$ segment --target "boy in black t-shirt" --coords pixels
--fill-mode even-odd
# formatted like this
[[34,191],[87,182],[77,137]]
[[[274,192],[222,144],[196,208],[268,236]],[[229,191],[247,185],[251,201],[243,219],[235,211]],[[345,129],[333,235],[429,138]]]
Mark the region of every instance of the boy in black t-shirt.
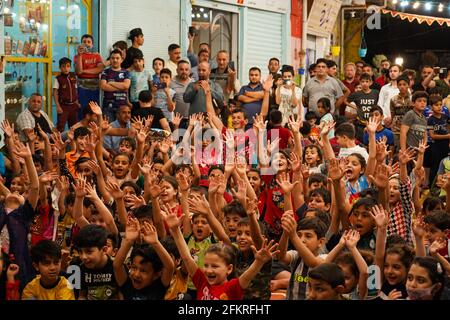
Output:
[[137,117],[146,118],[153,115],[153,119],[151,129],[162,129],[171,132],[170,126],[161,109],[160,108],[156,108],[152,106],[153,98],[151,91],[147,90],[139,92],[138,104],[134,104],[132,112],[133,117]]
[[377,105],[378,101],[379,92],[376,90],[370,88],[372,83],[372,79],[370,75],[366,73],[363,73],[360,78],[360,84],[362,88],[362,91],[352,93],[348,99],[349,103],[356,105],[357,118],[355,123],[356,137],[358,141],[362,142],[365,128],[370,115],[369,116],[370,111],[373,106]]
[[75,245],[80,251],[80,256],[82,263],[80,267],[81,271],[81,288],[79,300],[114,300],[118,298],[118,288],[113,269],[113,262],[106,252],[108,251],[107,240],[108,232],[101,226],[91,224],[81,228],[75,239]]

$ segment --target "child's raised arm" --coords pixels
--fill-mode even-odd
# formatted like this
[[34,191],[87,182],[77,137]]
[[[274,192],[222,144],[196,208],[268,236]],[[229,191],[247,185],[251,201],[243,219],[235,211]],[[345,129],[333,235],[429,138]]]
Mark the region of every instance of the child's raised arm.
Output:
[[369,138],[369,157],[367,163],[366,169],[364,173],[367,177],[373,174],[374,173],[377,162],[376,158],[377,152],[376,135],[377,127],[379,126],[380,122],[381,121],[377,121],[373,118],[370,118],[366,126],[368,132]]
[[188,200],[190,188],[187,179],[186,175],[181,171],[179,171],[176,176],[176,179],[178,183],[181,196],[180,199],[183,216],[183,233],[184,237],[188,237],[192,232],[192,231],[189,208],[189,204]]
[[330,159],[328,174],[333,183],[333,188],[335,196],[338,215],[339,216],[344,230],[348,229],[350,225],[348,215],[351,209],[350,204],[346,201],[345,196],[345,187],[344,183],[342,179],[344,175],[344,171],[343,167],[345,164],[346,159],[341,159],[340,161],[335,158]]
[[433,242],[429,248],[429,252],[431,256],[432,257],[438,260],[442,267],[443,267],[447,274],[447,276],[450,275],[450,262],[444,257],[440,254],[439,255],[439,251],[445,248],[447,243],[447,239],[441,238],[439,238]]
[[92,201],[97,209],[100,215],[103,219],[107,226],[109,232],[110,232],[114,235],[118,235],[118,230],[113,217],[111,213],[97,194],[95,190],[91,185],[87,183],[85,189],[87,193],[86,197]]
[[375,221],[377,228],[376,242],[375,257],[375,263],[380,269],[381,278],[382,277],[384,268],[384,263],[386,246],[387,232],[387,227],[389,220],[388,216],[386,212],[382,206],[375,205],[372,209],[371,215]]
[[124,199],[124,192],[120,189],[118,185],[115,181],[111,179],[107,184],[107,189],[110,195],[112,196],[116,203],[117,207],[117,212],[120,224],[124,226],[127,224],[127,214]]
[[266,263],[272,260],[272,257],[278,254],[280,250],[277,250],[278,245],[272,239],[268,244],[266,239],[264,241],[261,249],[257,251],[254,245],[251,247],[253,251],[255,259],[248,269],[239,277],[239,283],[242,289],[248,288],[251,282],[255,277],[264,265]]
[[139,221],[135,218],[130,216],[126,222],[125,237],[122,239],[121,246],[118,251],[114,260],[113,261],[113,267],[116,280],[119,287],[123,286],[127,280],[128,276],[124,263],[128,254],[134,243],[140,236],[140,226]]
[[154,248],[163,265],[161,280],[164,286],[169,287],[175,268],[174,262],[170,255],[160,242],[158,238],[158,235],[155,227],[145,220],[142,231],[143,236],[143,240]]
[[193,277],[199,268],[194,260],[191,255],[190,251],[179,227],[181,222],[180,218],[177,218],[176,214],[171,212],[163,212],[162,213],[172,235],[181,257],[185,265],[189,275]]
[[341,237],[339,242],[338,243],[328,254],[325,260],[326,263],[330,263],[334,262],[334,261],[341,251],[345,248],[346,242],[346,238],[347,238],[350,231],[349,230],[345,230]]
[[357,248],[357,244],[360,239],[360,235],[358,231],[352,229],[345,238],[345,244],[349,250],[353,257],[357,266],[359,272],[358,291],[360,299],[364,299],[367,295],[368,290],[367,286],[368,272],[368,268],[367,264],[361,254]]
[[249,220],[250,234],[253,241],[257,250],[261,249],[264,240],[262,234],[260,226],[257,219],[256,215],[258,212],[258,202],[255,200],[251,200],[248,204],[246,209]]
[[39,199],[39,181],[36,169],[33,161],[31,152],[28,146],[23,145],[20,141],[16,146],[14,151],[13,151],[16,156],[24,159],[30,180],[30,184],[28,196],[28,200],[32,208],[35,210]]
[[80,228],[82,228],[85,226],[89,225],[89,221],[84,217],[83,212],[83,202],[84,198],[86,195],[86,189],[85,191],[86,183],[86,178],[80,178],[76,180],[75,179],[75,184],[73,185],[75,192],[75,198],[73,212],[73,217]]

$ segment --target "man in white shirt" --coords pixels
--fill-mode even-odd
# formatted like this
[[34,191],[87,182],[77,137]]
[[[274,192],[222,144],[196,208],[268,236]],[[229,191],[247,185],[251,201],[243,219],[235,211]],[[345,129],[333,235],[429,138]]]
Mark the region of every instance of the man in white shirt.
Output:
[[[171,70],[172,76],[172,78],[175,78],[177,74],[178,62],[182,59],[180,46],[177,44],[170,44],[168,48],[169,59],[165,63],[165,68]],[[186,59],[185,60],[189,62],[189,61],[190,60]]]
[[392,121],[391,119],[390,106],[390,102],[393,97],[399,93],[397,86],[397,78],[401,75],[402,67],[394,64],[390,66],[389,70],[389,74],[390,82],[382,87],[380,91],[379,96],[378,105],[383,109],[383,113],[385,117],[384,122],[385,126],[390,127]]

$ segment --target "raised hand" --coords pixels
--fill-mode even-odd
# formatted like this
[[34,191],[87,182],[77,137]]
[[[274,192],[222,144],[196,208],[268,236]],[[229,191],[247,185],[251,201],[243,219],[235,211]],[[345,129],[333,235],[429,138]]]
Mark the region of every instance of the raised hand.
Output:
[[21,158],[24,159],[28,157],[31,157],[31,152],[28,146],[29,145],[24,145],[23,143],[19,142],[19,144],[18,142],[13,150],[12,150],[13,152],[16,156]]
[[287,210],[289,211],[285,211],[281,218],[281,222],[283,230],[290,236],[296,234],[297,230],[297,222],[295,221],[294,214],[292,210]]
[[234,197],[245,207],[246,207],[246,200],[247,186],[244,180],[243,179],[239,179],[237,182],[238,189],[237,193],[234,189],[231,189],[231,191]]
[[447,244],[447,240],[444,238],[438,238],[431,244],[429,248],[429,252],[431,256],[435,256],[439,251],[445,248]]
[[426,225],[424,221],[422,216],[418,216],[417,219],[413,220],[412,226],[412,230],[416,238],[424,238],[424,237],[426,233]]
[[185,192],[189,191],[190,187],[187,177],[182,171],[179,171],[176,176],[176,178],[179,188],[181,192]]
[[73,185],[75,192],[76,197],[85,197],[87,193],[86,188],[86,179],[85,177],[83,178],[79,178],[75,180],[75,184]]
[[99,175],[100,173],[101,168],[100,167],[94,160],[89,160],[87,163],[88,166],[92,171],[95,175]]
[[375,175],[376,176],[371,175],[368,177],[371,184],[373,184],[379,188],[387,188],[388,184],[389,184],[388,171],[388,167],[384,164],[380,164],[377,168]]
[[90,103],[89,101],[89,105],[93,113],[97,115],[102,115],[102,111],[100,106],[95,102],[91,101]]
[[402,292],[400,291],[395,290],[397,289],[393,289],[389,294],[387,299],[390,300],[396,300],[400,298],[401,298],[402,294]]
[[264,80],[263,85],[263,89],[266,91],[270,91],[272,89],[274,80],[272,74],[269,74],[267,78]]
[[357,244],[358,243],[360,239],[360,235],[358,231],[354,230],[351,230],[347,235],[345,238],[345,242],[346,246],[350,249],[356,248]]
[[96,135],[93,131],[88,137],[86,142],[85,145],[85,151],[89,153],[93,153],[97,144],[99,140],[97,134]]
[[154,118],[154,116],[152,115],[147,116],[144,120],[144,127],[148,129],[151,129]]
[[182,216],[178,218],[176,214],[177,213],[172,212],[169,208],[165,207],[167,208],[161,208],[161,213],[163,216],[166,223],[170,230],[174,230],[178,228],[182,222],[183,216]]
[[6,272],[7,280],[10,282],[14,282],[15,280],[15,278],[18,274],[20,270],[20,267],[16,264],[13,263],[9,265],[7,270]]
[[279,175],[280,176],[279,180],[277,177],[276,181],[277,183],[283,191],[284,194],[287,195],[291,194],[292,191],[299,182],[299,181],[294,182],[293,185],[290,181],[290,178],[288,173],[286,172],[284,172]]
[[291,170],[294,172],[300,172],[301,170],[301,160],[299,156],[294,152],[291,152],[290,154],[290,158],[288,161],[291,166]]
[[100,124],[101,131],[104,133],[105,132],[109,129],[111,128],[111,126],[107,117],[105,116],[104,116],[101,123]]
[[163,140],[159,143],[159,149],[162,153],[167,154],[172,144],[172,140],[169,138],[167,138]]
[[147,221],[144,221],[143,226],[141,230],[142,236],[144,241],[150,245],[154,245],[158,243],[159,242],[158,237],[157,231],[155,227]]
[[129,215],[127,220],[125,232],[125,239],[134,242],[140,237],[140,224],[137,218],[133,217],[134,216]]
[[260,250],[257,250],[256,247],[252,245],[251,247],[254,254],[255,260],[256,260],[262,263],[266,263],[272,260],[273,257],[277,255],[280,251],[281,250],[277,250],[278,245],[279,244],[274,242],[274,240],[272,240],[268,243],[267,239],[264,239],[264,241]]
[[333,121],[331,122],[326,122],[324,126],[321,131],[320,135],[323,137],[324,136],[328,136],[329,132],[335,127],[336,123]]
[[210,206],[207,200],[203,194],[201,196],[196,194],[193,194],[191,198],[188,199],[190,210],[191,212],[195,213],[199,213],[207,215],[210,211]]
[[100,199],[95,189],[91,184],[87,183],[86,182],[85,189],[87,194],[86,195],[87,198],[93,200],[95,200]]
[[10,123],[6,118],[5,120],[3,120],[0,127],[4,132],[7,137],[12,137],[14,134],[14,123]]
[[384,161],[386,158],[388,154],[386,142],[387,142],[387,138],[385,137],[381,138],[376,144],[376,159],[378,163],[384,163]]
[[161,193],[162,191],[160,185],[156,183],[154,183],[149,187],[149,191],[152,198],[154,199],[158,197]]
[[44,172],[40,177],[39,175],[39,181],[44,184],[58,179],[59,175],[57,172],[56,172],[46,171],[48,172]]
[[137,197],[136,195],[132,194],[133,195],[126,196],[126,202],[130,207],[130,209],[134,210],[143,206],[146,205],[146,202],[143,196],[141,196]]
[[69,187],[69,182],[67,177],[65,176],[61,176],[56,179],[56,186],[58,190],[60,190],[61,193],[67,193],[67,190],[68,192],[70,185]]
[[141,145],[144,144],[147,137],[149,133],[149,129],[148,128],[144,126],[139,130],[137,136],[136,134],[136,138],[137,142],[141,144]]
[[288,120],[288,124],[290,128],[293,133],[299,133],[299,130],[302,128],[303,124],[303,123],[300,119],[299,121],[295,120],[295,117],[291,115]]
[[172,122],[174,125],[174,126],[178,128],[181,122],[182,118],[181,114],[179,113],[175,113],[173,117]]
[[415,151],[414,149],[410,148],[409,147],[406,151],[400,150],[399,152],[399,156],[398,156],[400,164],[406,165],[405,164],[414,159]]
[[253,124],[257,129],[260,133],[264,131],[266,128],[268,121],[264,121],[264,119],[262,115],[258,114],[254,117],[254,121]]
[[106,188],[107,190],[114,199],[120,199],[124,198],[124,192],[120,189],[118,184],[114,181],[111,178],[110,180],[106,182]]
[[143,127],[144,127],[143,121],[144,121],[139,115],[138,117],[134,117],[132,120],[132,125],[134,129],[139,130]]
[[376,120],[374,117],[370,117],[368,121],[366,127],[368,132],[371,133],[375,134],[377,130],[377,128],[381,122],[381,121]]
[[334,181],[340,181],[343,177],[344,175],[344,171],[342,167],[339,162],[339,160],[335,158],[331,158],[329,164],[328,174],[329,178],[333,180]]
[[426,150],[429,146],[427,144],[427,139],[425,138],[419,142],[419,147],[417,148],[416,149],[419,154],[424,154]]
[[61,151],[65,150],[66,146],[66,145],[63,141],[61,135],[61,133],[57,131],[54,131],[51,136],[54,142],[55,147],[61,152]]
[[382,228],[387,227],[389,220],[389,218],[384,208],[380,205],[374,205],[376,206],[372,207],[371,214],[373,218],[375,221],[376,225],[378,228]]

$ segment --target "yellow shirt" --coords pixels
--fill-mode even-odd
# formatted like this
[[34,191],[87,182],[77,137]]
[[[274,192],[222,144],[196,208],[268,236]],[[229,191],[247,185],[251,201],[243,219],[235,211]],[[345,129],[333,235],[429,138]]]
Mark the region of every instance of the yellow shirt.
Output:
[[23,291],[22,296],[22,300],[75,300],[73,289],[69,289],[69,284],[66,278],[60,277],[59,283],[54,287],[50,289],[43,288],[40,283],[40,274],[36,278],[29,283],[27,285]]
[[177,300],[179,295],[179,294],[183,294],[187,292],[187,287],[188,275],[184,275],[181,270],[181,267],[176,269],[168,289],[165,296],[165,300]]

